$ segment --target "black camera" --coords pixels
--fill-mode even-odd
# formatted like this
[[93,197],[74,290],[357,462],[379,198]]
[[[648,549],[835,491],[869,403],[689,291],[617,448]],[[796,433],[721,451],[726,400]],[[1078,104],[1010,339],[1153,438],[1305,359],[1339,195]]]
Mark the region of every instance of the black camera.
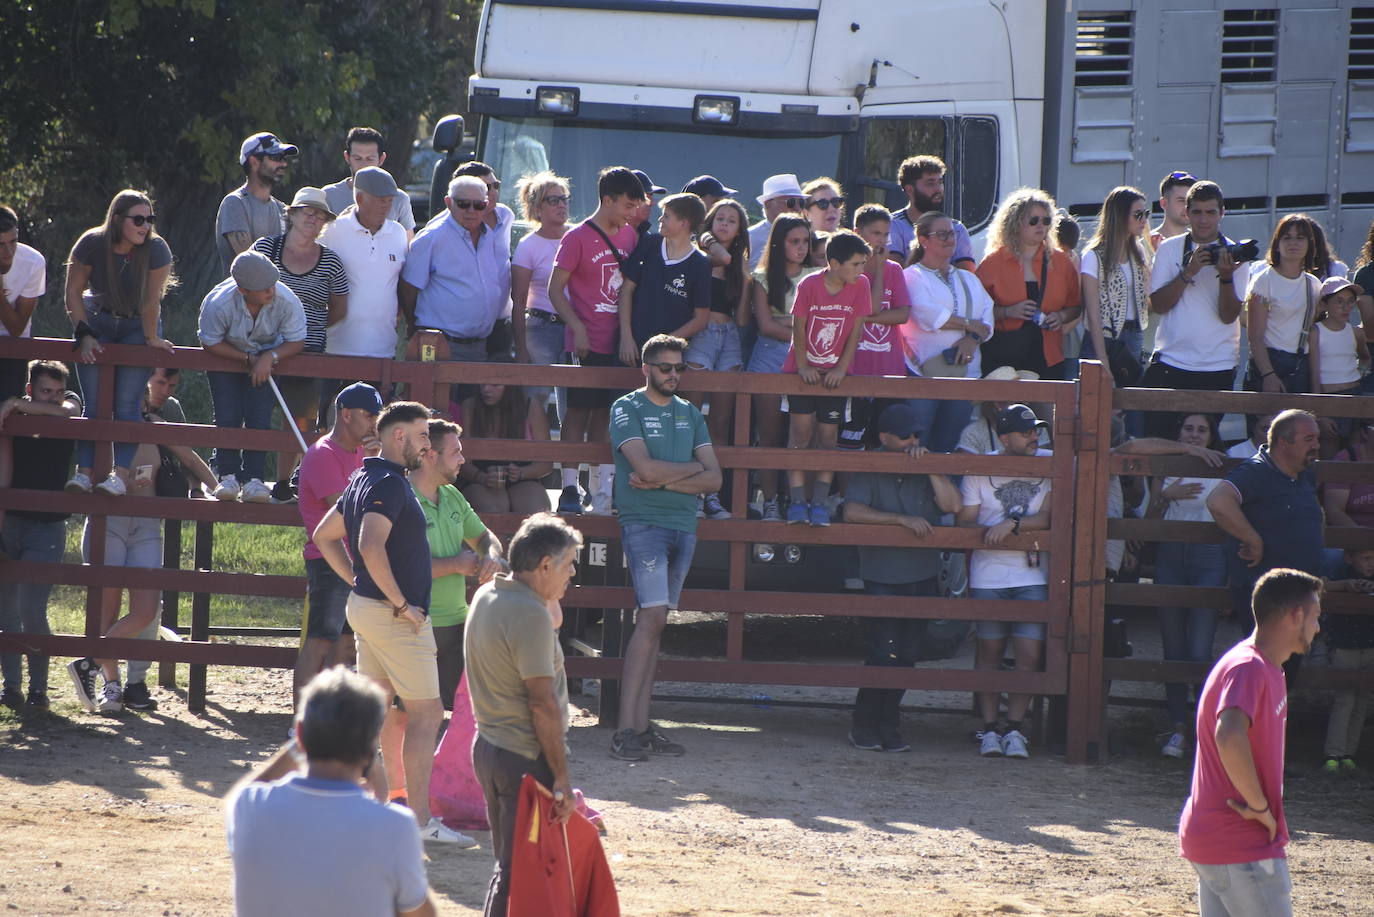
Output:
[[1258,242],[1253,239],[1248,239],[1230,244],[1217,242],[1200,247],[1209,253],[1212,264],[1217,264],[1222,250],[1229,252],[1233,261],[1238,264],[1255,260],[1259,257],[1260,247]]

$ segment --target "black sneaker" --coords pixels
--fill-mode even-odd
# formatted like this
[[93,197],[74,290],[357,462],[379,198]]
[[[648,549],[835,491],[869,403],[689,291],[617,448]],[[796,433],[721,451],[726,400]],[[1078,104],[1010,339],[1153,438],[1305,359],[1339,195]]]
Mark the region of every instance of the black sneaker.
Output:
[[618,731],[612,737],[610,752],[611,756],[620,760],[639,762],[647,760],[648,756],[641,743],[639,735],[631,728],[626,728]]
[[557,507],[557,512],[562,514],[579,515],[583,514],[583,508],[582,497],[579,487],[575,485],[570,485],[563,488]]
[[96,677],[99,668],[93,659],[89,657],[74,660],[68,664],[67,670],[72,682],[77,699],[90,713],[98,712]]
[[849,733],[849,741],[857,749],[868,751],[883,751],[883,745],[875,730],[855,725]]
[[22,692],[16,688],[6,686],[0,692],[0,705],[6,706],[16,710],[24,705],[24,698]]
[[152,698],[145,682],[135,682],[125,684],[123,696],[123,704],[127,708],[139,711],[153,711],[157,709],[158,703],[156,699]]
[[33,709],[47,711],[50,706],[49,698],[46,692],[35,691],[31,690],[28,694],[27,699],[27,705]]
[[271,490],[270,501],[274,504],[293,504],[297,502],[297,494],[290,479],[276,481]]
[[896,753],[909,752],[911,748],[910,744],[905,741],[900,734],[895,729],[890,731],[881,731],[881,743],[883,751]]
[[655,724],[651,723],[649,729],[639,734],[638,739],[642,748],[652,755],[677,757],[685,754],[685,748],[680,744],[671,741]]

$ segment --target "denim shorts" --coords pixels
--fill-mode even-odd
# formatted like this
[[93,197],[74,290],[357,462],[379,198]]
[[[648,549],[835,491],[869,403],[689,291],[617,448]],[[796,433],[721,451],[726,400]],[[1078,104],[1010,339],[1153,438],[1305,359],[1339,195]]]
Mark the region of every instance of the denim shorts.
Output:
[[[1010,622],[981,620],[976,622],[977,639],[987,640],[1004,639],[1009,636],[1044,641],[1046,633],[1046,624],[1037,622]],[[1002,588],[969,588],[969,598],[980,599],[1042,601],[1048,599],[1048,587],[1043,584],[1030,585]]]
[[790,346],[789,342],[779,340],[760,334],[757,339],[747,367],[747,372],[760,373],[781,373]]
[[346,608],[351,586],[340,578],[324,558],[306,558],[307,594],[305,603],[303,627],[306,637],[336,641],[344,630],[351,632],[346,620]]
[[710,371],[730,371],[739,369],[742,365],[742,354],[739,327],[732,321],[710,323],[691,337],[684,359],[690,365]]
[[[532,365],[553,365],[561,362],[565,353],[564,344],[566,327],[563,323],[552,320],[549,313],[542,310],[528,309],[526,313],[526,345]],[[548,386],[526,386],[525,391],[527,396],[537,404],[545,404],[548,400],[552,388]]]
[[683,585],[691,566],[696,543],[696,534],[645,524],[621,523],[622,544],[638,607],[642,609],[666,606],[671,610],[677,610]]

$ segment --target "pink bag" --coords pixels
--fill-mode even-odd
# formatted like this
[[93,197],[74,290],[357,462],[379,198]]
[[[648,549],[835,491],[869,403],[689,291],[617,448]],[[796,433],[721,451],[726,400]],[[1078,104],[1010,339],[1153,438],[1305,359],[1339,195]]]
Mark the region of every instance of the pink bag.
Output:
[[476,726],[464,672],[455,693],[450,724],[436,749],[430,783],[430,811],[449,827],[458,830],[489,830],[484,796],[474,774],[472,763],[472,750],[476,736]]

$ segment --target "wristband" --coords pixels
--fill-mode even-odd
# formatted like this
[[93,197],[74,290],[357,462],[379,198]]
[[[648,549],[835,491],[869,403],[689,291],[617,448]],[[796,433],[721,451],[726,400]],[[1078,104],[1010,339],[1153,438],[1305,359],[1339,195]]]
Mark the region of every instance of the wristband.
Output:
[[1270,376],[1277,375],[1273,370],[1261,373],[1260,377],[1261,380]]
[[1219,278],[1219,283],[1223,285],[1233,285],[1233,278]]
[[981,343],[981,338],[977,334],[972,331],[966,331],[966,337],[973,339],[977,343]]
[[1255,808],[1251,806],[1247,803],[1247,807],[1249,810],[1258,814],[1262,814],[1270,811],[1270,804],[1266,803],[1265,807],[1261,809]]
[[99,339],[98,336],[85,320],[76,323],[74,329],[73,350],[80,350],[82,339],[87,336]]
[[1012,534],[1019,534],[1021,523],[1021,516],[1017,515],[1012,517],[1013,523]]

